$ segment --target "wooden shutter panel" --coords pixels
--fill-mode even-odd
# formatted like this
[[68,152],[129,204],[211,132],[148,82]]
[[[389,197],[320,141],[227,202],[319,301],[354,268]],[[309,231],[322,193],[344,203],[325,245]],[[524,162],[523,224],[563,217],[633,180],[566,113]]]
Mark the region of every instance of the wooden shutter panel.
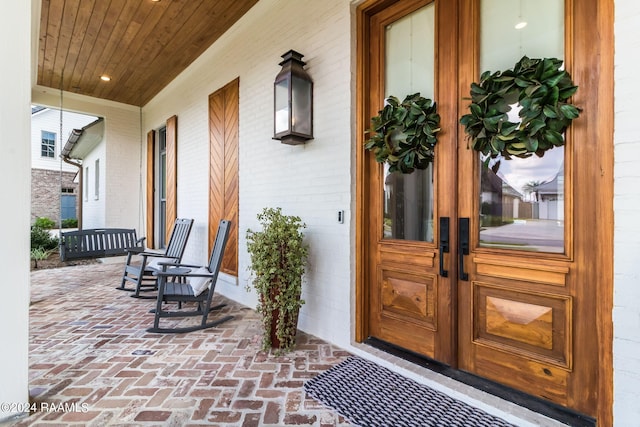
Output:
[[166,125],[166,241],[168,241],[177,215],[177,116],[174,115],[167,120]]
[[239,170],[238,166],[239,122],[239,79],[236,79],[209,96],[210,163],[209,204],[209,249],[211,250],[220,219],[227,219],[231,221],[229,237],[222,263],[221,271],[233,275],[238,275],[238,194]]

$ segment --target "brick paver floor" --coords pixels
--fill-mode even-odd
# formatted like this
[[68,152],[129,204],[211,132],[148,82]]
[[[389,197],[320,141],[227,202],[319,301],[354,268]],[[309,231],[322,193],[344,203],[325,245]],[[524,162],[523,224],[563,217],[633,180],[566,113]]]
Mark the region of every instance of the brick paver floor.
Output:
[[68,267],[31,272],[30,347],[29,359],[30,393],[37,412],[12,424],[16,426],[82,425],[95,426],[190,426],[207,425],[230,426],[282,426],[293,425],[348,426],[344,419],[307,396],[302,388],[305,380],[345,359],[349,353],[307,334],[299,333],[296,350],[282,357],[259,351],[261,335],[258,314],[253,310],[228,300],[222,314],[232,314],[234,319],[211,329],[184,334],[152,334],[146,332],[154,317],[148,311],[155,301],[130,298],[129,293],[114,289],[121,277],[122,263]]

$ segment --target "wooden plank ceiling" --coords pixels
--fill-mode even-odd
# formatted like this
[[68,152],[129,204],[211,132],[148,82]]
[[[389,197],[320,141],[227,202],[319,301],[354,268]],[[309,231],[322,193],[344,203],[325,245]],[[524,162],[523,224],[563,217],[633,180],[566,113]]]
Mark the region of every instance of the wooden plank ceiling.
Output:
[[[259,0],[42,0],[39,40],[37,84],[76,93],[142,107],[201,54]],[[100,78],[104,74],[112,79],[105,83]]]

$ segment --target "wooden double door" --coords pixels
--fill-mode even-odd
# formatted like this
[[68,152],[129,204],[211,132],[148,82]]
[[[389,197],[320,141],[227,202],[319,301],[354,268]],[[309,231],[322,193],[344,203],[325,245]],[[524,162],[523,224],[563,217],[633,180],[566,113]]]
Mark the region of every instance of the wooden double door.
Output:
[[[611,349],[610,309],[612,270],[611,238],[612,226],[611,128],[608,118],[612,110],[610,55],[606,54],[610,16],[602,0],[545,1],[543,6],[537,0],[449,1],[368,1],[358,8],[359,60],[359,133],[364,143],[370,118],[377,114],[390,94],[399,98],[417,92],[436,101],[442,121],[432,167],[409,174],[391,173],[367,151],[358,152],[358,319],[357,340],[373,338],[588,415],[605,424],[610,419]],[[510,69],[524,55],[531,57],[560,57],[579,89],[572,102],[583,109],[565,135],[566,146],[552,149],[543,156],[486,163],[470,147],[458,119],[468,111],[469,86],[486,70]],[[526,21],[526,32],[514,25]],[[604,32],[590,31],[596,25]]]

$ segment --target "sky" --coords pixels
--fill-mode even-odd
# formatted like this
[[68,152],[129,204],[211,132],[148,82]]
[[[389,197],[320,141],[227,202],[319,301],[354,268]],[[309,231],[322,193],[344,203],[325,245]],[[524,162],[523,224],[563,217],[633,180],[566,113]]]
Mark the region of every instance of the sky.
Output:
[[533,181],[548,182],[554,178],[563,166],[564,160],[564,147],[556,147],[545,152],[545,156],[541,158],[534,155],[526,159],[514,158],[507,160],[502,159],[498,172],[498,174],[504,181],[517,190],[524,194],[523,187],[526,183]]

